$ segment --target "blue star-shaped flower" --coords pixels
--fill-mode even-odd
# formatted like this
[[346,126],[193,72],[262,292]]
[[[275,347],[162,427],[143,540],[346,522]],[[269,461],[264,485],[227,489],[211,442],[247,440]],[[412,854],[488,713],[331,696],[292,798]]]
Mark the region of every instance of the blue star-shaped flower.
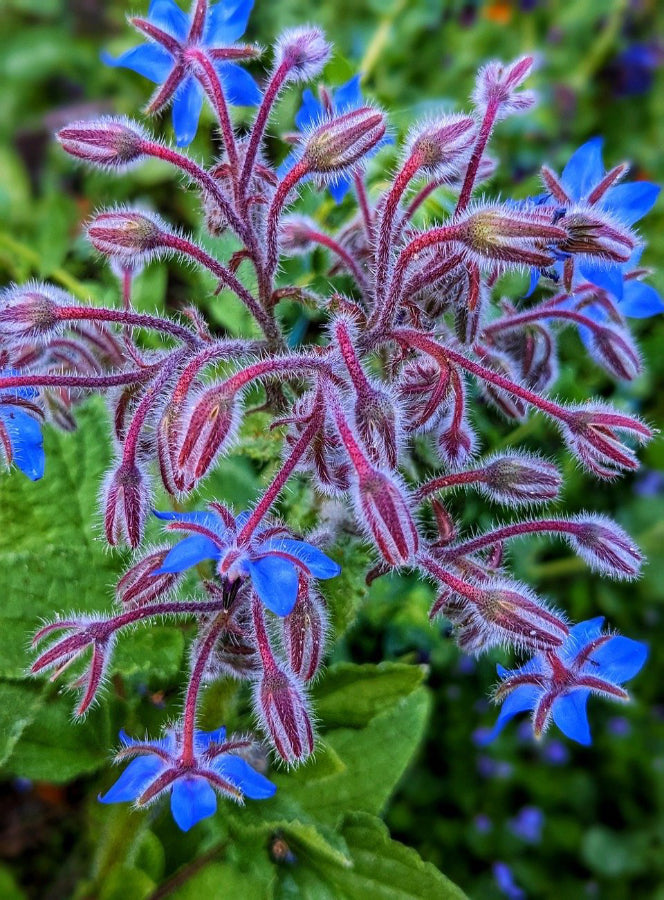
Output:
[[131,739],[122,731],[120,735],[123,746],[118,755],[118,760],[136,756],[105,795],[98,797],[102,803],[136,802],[138,806],[146,805],[164,793],[171,791],[170,805],[173,818],[182,831],[187,831],[201,820],[215,813],[217,804],[216,791],[239,802],[245,797],[253,799],[267,799],[274,795],[277,787],[230,750],[251,745],[249,741],[236,740],[226,743],[226,731],[223,727],[212,732],[196,731],[194,738],[194,756],[183,763],[182,733],[171,728],[162,739],[151,741],[139,741]]
[[604,617],[598,617],[573,626],[564,644],[554,653],[536,655],[519,669],[510,671],[499,666],[498,671],[502,681],[497,693],[499,699],[504,698],[498,719],[483,743],[492,741],[508,722],[519,713],[532,710],[535,734],[539,737],[551,719],[567,737],[584,745],[592,743],[586,709],[587,700],[591,693],[619,700],[629,699],[621,685],[638,673],[646,661],[648,650],[646,645],[622,636],[602,632]]
[[[40,479],[44,476],[45,458],[40,423],[26,410],[39,411],[32,401],[38,393],[34,388],[12,388],[0,391],[0,443],[9,464],[14,463],[32,482]],[[15,369],[0,370],[0,375],[11,376],[19,374]]]
[[205,93],[194,73],[195,50],[203,51],[214,67],[222,83],[228,102],[234,105],[258,105],[262,96],[255,81],[244,69],[226,59],[243,55],[231,47],[245,32],[254,0],[223,0],[213,5],[196,0],[188,17],[173,0],[151,0],[147,18],[134,18],[131,23],[148,38],[148,42],[126,52],[116,59],[103,53],[103,60],[109,65],[129,68],[161,86],[150,103],[149,111],[155,112],[162,108],[173,98],[173,124],[178,146],[187,146],[195,136]]
[[208,511],[184,513],[155,511],[156,517],[174,523],[169,527],[192,532],[191,536],[184,538],[169,552],[160,568],[153,575],[179,572],[192,567],[205,560],[216,560],[219,574],[232,580],[241,576],[249,577],[255,592],[268,609],[282,617],[290,613],[297,598],[299,574],[320,579],[336,577],[341,571],[339,565],[313,545],[288,537],[283,528],[266,528],[254,533],[247,544],[239,546],[236,539],[251,515],[244,511],[233,520],[232,515],[225,519],[219,508]]

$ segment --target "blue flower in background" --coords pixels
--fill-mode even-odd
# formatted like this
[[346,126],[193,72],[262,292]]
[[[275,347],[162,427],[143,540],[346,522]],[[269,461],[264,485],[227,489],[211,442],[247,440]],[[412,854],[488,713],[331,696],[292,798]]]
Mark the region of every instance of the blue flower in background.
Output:
[[[316,97],[310,88],[305,89],[302,96],[302,103],[295,117],[295,123],[299,133],[304,133],[330,115],[340,115],[363,106],[364,102],[360,87],[361,75],[358,74],[332,92],[326,90],[324,95],[326,103]],[[330,192],[336,203],[341,203],[352,184],[352,177],[341,175],[329,185]],[[296,151],[289,155],[280,167],[279,172],[280,177],[290,170],[299,157]],[[379,143],[379,147],[390,141],[388,137]]]
[[[123,746],[117,759],[136,756],[105,795],[98,797],[102,803],[135,802],[141,807],[169,790],[171,795],[170,804],[174,820],[183,831],[187,831],[201,820],[213,814],[217,806],[216,790],[224,796],[240,801],[245,797],[258,800],[272,797],[277,789],[269,780],[255,770],[241,757],[226,750],[226,730],[221,728],[211,732],[196,731],[194,738],[194,759],[182,765],[181,734],[174,729],[168,731],[165,737],[154,741],[138,741],[130,738],[122,731],[120,735]],[[238,741],[232,741],[233,750],[238,747]]]
[[[45,457],[40,423],[27,410],[38,411],[31,401],[39,394],[34,388],[10,388],[0,391],[0,445],[3,449],[9,464],[14,463],[32,482],[43,478],[45,466]],[[0,374],[6,376],[18,375],[17,370],[5,369]]]
[[148,42],[126,52],[116,59],[104,53],[102,58],[109,65],[129,68],[160,86],[149,107],[149,111],[156,112],[173,98],[173,124],[178,146],[187,146],[193,139],[197,129],[204,96],[203,88],[192,72],[191,50],[202,50],[212,63],[222,83],[228,102],[234,105],[258,105],[262,96],[255,81],[243,68],[224,59],[224,51],[244,34],[253,5],[253,0],[223,0],[213,5],[204,4],[204,16],[195,15],[199,4],[194,2],[191,13],[187,16],[173,0],[152,0],[146,19],[134,18],[131,23],[146,35]]
[[157,518],[174,523],[170,526],[194,532],[176,544],[166,557],[161,567],[153,575],[181,572],[206,560],[216,560],[218,573],[232,579],[242,576],[249,577],[255,592],[268,609],[280,616],[287,616],[291,611],[297,598],[300,572],[308,577],[326,579],[337,576],[341,570],[338,564],[313,545],[287,537],[283,529],[268,528],[255,533],[248,544],[238,547],[237,536],[249,519],[250,512],[242,512],[235,520],[225,521],[219,511],[207,511],[184,513],[154,511]]
[[533,710],[535,735],[542,734],[550,718],[567,737],[584,745],[592,743],[586,709],[587,700],[592,692],[608,698],[627,700],[628,696],[621,686],[638,673],[646,661],[648,650],[645,644],[622,636],[602,633],[603,616],[580,623],[573,627],[557,654],[541,654],[534,657],[519,669],[510,671],[499,666],[498,671],[502,681],[497,693],[498,698],[504,698],[498,719],[485,741],[492,741],[510,720],[519,713]]

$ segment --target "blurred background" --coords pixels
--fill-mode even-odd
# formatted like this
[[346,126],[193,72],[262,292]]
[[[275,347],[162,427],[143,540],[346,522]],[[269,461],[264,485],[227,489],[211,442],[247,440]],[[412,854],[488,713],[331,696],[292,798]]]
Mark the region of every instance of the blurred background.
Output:
[[[564,458],[566,513],[588,508],[611,515],[632,534],[650,558],[643,579],[629,586],[602,581],[555,543],[524,539],[511,553],[515,573],[578,620],[602,614],[621,632],[650,644],[650,663],[631,686],[636,700],[626,708],[591,700],[592,748],[580,748],[552,733],[537,745],[518,721],[487,749],[478,740],[497,715],[487,699],[495,677],[495,658],[476,663],[460,657],[442,626],[428,624],[429,586],[402,578],[377,581],[334,656],[359,662],[386,659],[427,662],[434,705],[427,739],[387,810],[386,819],[394,837],[415,848],[474,897],[608,898],[649,897],[664,900],[664,524],[664,442],[660,437],[643,451],[641,472],[611,485],[598,485]],[[664,183],[664,8],[654,0],[612,0],[459,2],[455,0],[257,0],[246,38],[267,45],[283,27],[306,22],[321,23],[338,50],[326,78],[333,85],[361,70],[365,93],[387,106],[395,132],[402,134],[412,120],[436,108],[465,109],[477,66],[487,58],[509,59],[534,50],[540,62],[533,81],[542,98],[534,113],[500,124],[490,149],[502,163],[486,190],[491,196],[525,197],[538,191],[537,168],[545,161],[559,172],[575,148],[594,135],[603,134],[607,169],[626,158],[634,164],[631,177]],[[81,237],[81,224],[96,206],[130,199],[160,210],[169,220],[196,227],[195,199],[173,190],[174,179],[162,166],[148,164],[120,181],[74,167],[51,139],[55,128],[91,113],[134,113],[147,102],[150,86],[141,76],[100,64],[102,48],[116,55],[138,42],[125,23],[126,0],[0,0],[0,283],[36,277],[85,286],[96,297],[112,294],[113,282]],[[75,866],[81,840],[78,807],[90,784],[85,778],[57,788],[45,783],[24,784],[8,778],[0,787],[0,897],[65,897],[49,889],[60,866]],[[579,400],[592,392],[659,425],[664,421],[664,318],[633,322],[648,371],[632,384],[616,386],[588,359],[575,332],[563,336],[559,396]],[[174,262],[152,267],[139,284],[139,304],[178,307],[196,288],[195,275]],[[515,431],[486,412],[477,423],[487,451],[519,441],[561,459],[555,432],[538,417]],[[664,203],[662,199],[641,226],[649,244],[642,263],[660,269],[651,281],[664,294]],[[485,504],[470,497],[461,513],[470,526],[492,521]],[[201,155],[214,149],[209,119],[191,149]],[[279,125],[289,129],[298,98],[290,96],[279,108]],[[286,150],[275,138],[268,148],[277,161]],[[169,115],[154,126],[170,137]],[[146,12],[146,0],[134,0],[131,12]]]

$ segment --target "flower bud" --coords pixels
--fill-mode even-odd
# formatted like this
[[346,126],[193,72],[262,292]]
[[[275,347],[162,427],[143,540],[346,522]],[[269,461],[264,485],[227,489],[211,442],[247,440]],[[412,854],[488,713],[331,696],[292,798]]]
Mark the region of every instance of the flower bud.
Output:
[[154,601],[168,594],[180,578],[178,573],[166,573],[155,576],[153,573],[160,568],[172,547],[168,546],[154,551],[146,556],[125,572],[118,582],[116,589],[116,600],[123,605],[138,608]]
[[45,343],[63,330],[63,321],[59,314],[60,307],[75,304],[73,298],[65,292],[46,284],[32,281],[22,285],[13,285],[0,293],[0,336],[8,342],[12,341]]
[[472,117],[463,115],[446,115],[418,125],[409,140],[409,155],[419,158],[419,171],[439,180],[457,171],[467,152],[473,144],[475,127],[475,121]]
[[303,82],[312,80],[322,71],[331,54],[331,47],[320,28],[313,26],[303,26],[285,30],[276,41],[274,51],[275,55],[274,60],[275,70],[283,66],[287,68],[286,82]]
[[553,500],[558,496],[562,482],[560,473],[555,466],[533,455],[525,454],[505,454],[487,459],[483,468],[483,478],[479,485],[482,492],[497,502],[513,505],[525,505]]
[[593,354],[601,365],[611,374],[618,378],[625,380],[633,380],[641,371],[641,363],[638,351],[628,329],[613,325],[593,329],[591,343]]
[[291,215],[283,217],[280,223],[280,231],[279,244],[283,252],[291,256],[308,254],[315,248],[316,244],[311,238],[311,233],[317,230],[314,222],[306,216]]
[[602,478],[612,479],[624,471],[632,471],[638,469],[638,461],[634,452],[618,438],[621,433],[639,443],[644,443],[652,437],[652,431],[638,419],[617,413],[611,406],[595,403],[568,412],[563,432],[563,436],[569,449],[579,460],[585,468]]
[[130,264],[139,261],[146,261],[158,251],[165,248],[163,237],[168,230],[164,222],[157,215],[126,209],[119,209],[98,214],[88,227],[87,234],[90,241],[100,253]]
[[198,395],[191,403],[188,421],[185,428],[177,460],[177,466],[182,475],[188,491],[199,479],[204,476],[216,458],[232,441],[239,425],[240,409],[235,394],[228,394],[225,389],[215,385]]
[[410,432],[419,430],[427,431],[434,427],[445,410],[444,402],[449,392],[450,380],[450,370],[448,365],[443,368],[429,357],[421,357],[407,363],[403,368],[398,383],[398,396],[400,404],[405,408],[405,429]]
[[274,745],[281,758],[289,765],[296,765],[307,759],[313,751],[314,739],[308,701],[301,686],[295,677],[274,666],[270,666],[264,673],[256,688],[255,699],[258,714]]
[[601,259],[613,262],[627,262],[636,246],[636,241],[630,230],[614,222],[605,214],[593,207],[589,209],[578,208],[569,210],[564,217],[559,220],[558,225],[566,231],[566,238],[558,243],[560,251],[572,254],[586,254]]
[[504,265],[546,268],[553,264],[554,257],[548,248],[549,244],[559,245],[568,239],[568,232],[558,225],[551,225],[551,215],[543,210],[517,210],[511,207],[495,205],[480,208],[460,221],[457,226],[459,239],[479,263],[493,262]]
[[109,473],[104,494],[104,526],[107,540],[112,547],[125,540],[133,548],[138,546],[142,538],[147,512],[149,491],[146,478],[135,463],[122,461],[118,468]]
[[419,546],[419,536],[404,491],[394,479],[376,469],[360,473],[356,493],[356,506],[368,532],[388,564],[395,566],[407,565],[412,562]]
[[321,664],[326,642],[326,635],[329,625],[326,607],[322,596],[312,587],[309,579],[300,574],[296,604],[289,615],[281,619],[283,643],[290,668],[300,678],[306,682],[311,680],[317,672]]
[[384,114],[371,106],[364,106],[326,120],[312,129],[304,142],[303,159],[311,173],[323,176],[334,176],[354,166],[379,143],[385,134],[386,126]]
[[396,413],[398,409],[393,399],[383,390],[371,386],[359,393],[355,406],[355,417],[358,431],[362,439],[369,456],[376,465],[384,461],[392,469],[396,468],[398,455]]
[[123,118],[113,117],[105,117],[95,121],[80,121],[72,123],[59,131],[56,135],[64,150],[73,156],[103,168],[122,170],[139,160],[143,154],[143,144],[148,136],[139,124]]
[[519,114],[528,111],[535,103],[535,94],[531,91],[516,93],[517,89],[530,74],[534,61],[533,56],[524,56],[505,66],[500,61],[491,61],[479,70],[473,94],[473,102],[481,111],[491,105],[495,111],[495,119],[501,119],[511,114]]
[[467,418],[463,399],[457,395],[452,403],[448,404],[439,423],[436,445],[442,460],[452,467],[457,468],[464,465],[476,454],[477,440],[475,432]]
[[564,535],[572,547],[586,562],[594,570],[614,578],[630,580],[638,576],[643,560],[641,553],[633,540],[617,523],[605,516],[584,514],[573,517],[570,523],[574,525],[574,530]]

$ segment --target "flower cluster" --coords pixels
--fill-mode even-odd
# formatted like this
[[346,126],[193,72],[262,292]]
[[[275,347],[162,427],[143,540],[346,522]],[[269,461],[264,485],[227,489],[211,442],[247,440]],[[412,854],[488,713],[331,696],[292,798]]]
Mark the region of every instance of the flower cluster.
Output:
[[[487,200],[484,183],[494,167],[486,152],[496,122],[531,108],[535,95],[521,89],[533,65],[530,56],[481,68],[468,111],[417,121],[405,139],[387,188],[374,188],[365,161],[389,141],[387,115],[360,95],[358,77],[336,89],[306,87],[285,164],[269,158],[264,136],[283,88],[318,79],[331,51],[318,27],[291,28],[279,36],[260,86],[237,62],[256,59],[260,49],[240,43],[252,0],[195,0],[188,17],[173,0],[152,0],[147,17],[130,20],[147,41],[115,60],[158,83],[147,112],[158,113],[170,101],[177,145],[192,141],[206,99],[219,126],[224,154],[207,168],[126,118],[77,121],[59,132],[60,145],[76,159],[117,173],[155,157],[185,176],[199,196],[209,233],[232,232],[242,248],[224,260],[153,213],[122,207],[96,213],[86,235],[120,278],[118,306],[86,305],[46,284],[15,285],[0,296],[0,437],[6,457],[34,479],[44,471],[38,418],[68,429],[75,426],[75,403],[90,393],[104,393],[112,410],[114,458],[102,489],[103,525],[109,545],[129,544],[138,555],[116,586],[117,613],[91,618],[65,614],[37,632],[34,672],[61,673],[86,659],[77,714],[82,716],[99,695],[118,631],[171,615],[196,622],[182,720],[158,740],[124,741],[119,758],[136,757],[102,800],[147,803],[170,791],[172,814],[184,830],[215,810],[217,792],[232,799],[270,797],[274,787],[245,760],[252,740],[196,731],[202,684],[227,677],[250,684],[256,723],[283,762],[295,766],[312,754],[315,738],[308,688],[323,664],[329,625],[319,581],[337,577],[336,539],[365,540],[376,550],[368,581],[404,567],[420,573],[437,587],[431,616],[445,616],[460,647],[474,656],[501,645],[531,656],[520,668],[502,674],[495,698],[504,702],[495,733],[518,711],[532,710],[536,735],[553,720],[569,738],[589,742],[585,703],[590,693],[625,701],[624,684],[645,662],[643,644],[602,631],[602,619],[573,626],[566,615],[510,575],[504,552],[508,541],[530,533],[561,537],[594,569],[616,579],[637,578],[642,558],[630,537],[612,520],[594,514],[533,516],[533,507],[557,499],[563,479],[554,462],[517,450],[484,456],[470,416],[474,404],[488,405],[511,422],[538,411],[556,425],[571,455],[596,478],[609,479],[638,467],[634,448],[653,434],[642,420],[596,401],[565,406],[548,396],[557,376],[557,332],[566,326],[579,328],[594,359],[617,379],[633,379],[642,365],[625,317],[651,315],[663,307],[638,262],[643,243],[633,226],[650,209],[658,189],[642,182],[619,184],[627,165],[604,172],[598,140],[576,151],[560,178],[543,167],[544,194],[526,201]],[[216,500],[202,510],[154,513],[178,542],[144,546],[152,488],[157,480],[186,510],[189,495],[232,447],[260,389],[267,409],[285,434],[280,464],[250,510],[237,513]],[[141,266],[174,253],[213,275],[220,291],[232,292],[256,322],[254,337],[228,337],[215,333],[200,308],[188,308],[186,322],[134,310],[132,283]],[[512,522],[464,537],[447,498],[457,490],[480,491],[489,501],[516,511]],[[330,293],[321,296],[280,275],[281,259],[321,247],[330,256]],[[300,535],[277,517],[276,506],[294,472],[306,478],[320,526]],[[340,229],[289,212],[300,191],[329,188],[339,203]],[[306,337],[289,335],[284,299],[318,308],[328,323]],[[497,277],[506,271],[532,271],[536,300],[496,297]],[[426,200],[439,188],[454,198],[454,210],[441,221],[429,220]],[[257,105],[248,134],[235,129],[230,106]],[[424,472],[414,441],[438,459],[438,473]],[[159,335],[149,353],[133,339],[136,328]],[[199,585],[196,595],[181,598],[182,582]]]

